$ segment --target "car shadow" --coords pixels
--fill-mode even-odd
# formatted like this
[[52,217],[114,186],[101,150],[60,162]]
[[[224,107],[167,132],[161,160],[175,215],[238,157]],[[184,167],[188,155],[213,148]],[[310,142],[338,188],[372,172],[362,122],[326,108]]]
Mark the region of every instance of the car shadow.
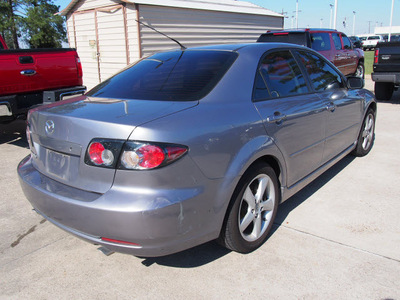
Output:
[[7,124],[0,124],[0,145],[3,144],[10,144],[24,148],[28,148],[28,145],[25,132],[26,130],[26,121],[22,120],[18,120]]
[[356,157],[349,155],[341,160],[326,171],[316,179],[290,198],[280,205],[278,211],[277,215],[275,219],[273,231],[275,231],[283,224],[289,213],[295,209],[315,193],[320,189],[350,164]]
[[[147,267],[150,267],[154,264],[170,267],[181,268],[193,268],[205,265],[219,259],[224,256],[230,253],[231,251],[220,246],[215,241],[211,241],[202,245],[174,254],[161,257],[143,258],[142,264]],[[356,157],[348,155],[329,169],[307,186],[279,206],[278,212],[272,229],[269,238],[274,234],[279,227],[283,224],[289,213],[300,205],[349,165]]]

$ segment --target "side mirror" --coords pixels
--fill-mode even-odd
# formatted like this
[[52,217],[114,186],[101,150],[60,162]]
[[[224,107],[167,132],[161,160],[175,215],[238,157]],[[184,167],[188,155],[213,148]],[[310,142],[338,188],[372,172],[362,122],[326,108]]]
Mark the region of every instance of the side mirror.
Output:
[[361,77],[349,76],[351,77],[347,77],[347,85],[349,89],[362,89],[364,86],[364,79],[360,78]]

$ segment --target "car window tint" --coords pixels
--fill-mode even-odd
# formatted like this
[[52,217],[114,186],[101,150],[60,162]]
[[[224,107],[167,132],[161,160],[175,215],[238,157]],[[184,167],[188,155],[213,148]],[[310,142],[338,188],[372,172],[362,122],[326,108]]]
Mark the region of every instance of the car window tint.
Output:
[[308,89],[304,78],[299,67],[291,53],[288,51],[280,51],[276,52],[270,53],[263,59],[259,69],[259,71],[267,84],[271,98],[290,96],[300,94],[307,93]]
[[338,72],[332,67],[323,59],[309,52],[303,51],[298,51],[300,59],[305,67],[311,81],[312,85],[316,91],[321,91],[338,89],[344,87],[344,83],[342,78]]
[[344,49],[349,49],[353,48],[351,46],[351,42],[349,38],[347,36],[343,35],[342,34],[342,39],[344,47]]
[[260,100],[269,98],[269,92],[264,80],[260,72],[262,71],[260,70],[259,70],[256,75],[256,77],[254,89],[253,100],[258,101]]
[[341,50],[342,48],[341,42],[340,40],[340,36],[336,33],[332,33],[332,37],[334,44],[336,50]]
[[329,50],[331,49],[331,45],[329,35],[329,33],[312,33],[311,35],[312,49],[319,51]]
[[150,100],[183,101],[199,100],[210,92],[232,64],[237,57],[237,53],[226,51],[202,51],[189,50],[185,51],[176,51],[156,54],[139,62],[131,67],[121,72],[100,84],[90,91],[87,95],[93,97]]

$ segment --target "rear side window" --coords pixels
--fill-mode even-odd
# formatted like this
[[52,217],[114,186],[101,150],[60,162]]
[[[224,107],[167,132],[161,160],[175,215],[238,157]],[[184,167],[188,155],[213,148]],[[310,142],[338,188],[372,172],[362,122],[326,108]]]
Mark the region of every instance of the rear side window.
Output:
[[331,48],[331,44],[329,36],[329,33],[312,33],[311,36],[312,49],[319,51],[330,50]]
[[341,50],[342,48],[340,37],[337,33],[332,33],[332,37],[334,44],[336,50]]
[[347,37],[348,36],[342,35],[342,39],[344,47],[344,49],[350,49],[352,48],[350,39]]
[[338,72],[332,67],[323,59],[309,52],[299,51],[299,55],[300,59],[305,67],[311,81],[314,90],[318,92],[322,91],[339,89],[344,87],[344,83],[342,78]]
[[268,54],[262,61],[257,73],[253,99],[257,101],[267,98],[275,98],[292,96],[309,92],[304,78],[299,67],[291,53],[288,51],[280,51]]
[[306,33],[304,32],[278,32],[276,33],[268,33],[261,35],[257,41],[258,42],[272,42],[287,43],[291,43],[300,45],[307,46],[307,42]]
[[140,61],[131,67],[121,72],[95,87],[87,94],[88,96],[108,98],[151,100],[184,101],[199,100],[209,93],[215,86],[235,60],[238,53],[226,51],[193,51],[189,50],[187,51],[179,51],[160,53]]

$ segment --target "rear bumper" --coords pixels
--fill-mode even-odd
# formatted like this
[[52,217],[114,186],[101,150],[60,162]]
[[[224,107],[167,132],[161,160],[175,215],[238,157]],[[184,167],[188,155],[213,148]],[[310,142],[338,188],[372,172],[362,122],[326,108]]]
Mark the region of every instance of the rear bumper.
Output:
[[[213,191],[209,192],[210,188],[205,189],[198,186],[191,188],[172,190],[140,189],[117,187],[113,186],[108,192],[101,194],[89,192],[66,186],[51,179],[38,172],[32,165],[29,155],[18,165],[18,172],[21,185],[25,195],[37,212],[60,228],[82,239],[94,244],[100,244],[113,251],[148,257],[165,255],[181,251],[214,239],[218,237],[220,228],[216,224],[218,219],[223,219],[224,212],[220,210],[217,214],[212,207],[214,190],[220,182],[214,180],[208,183]],[[105,241],[101,239],[102,237],[114,240],[130,242],[138,245]]]
[[57,101],[64,100],[71,97],[84,94],[86,90],[86,86],[75,86],[73,87],[63,88],[54,90],[42,91],[33,92],[28,94],[21,94],[9,95],[0,97],[0,122],[7,122],[15,120],[17,118],[26,118],[26,115],[29,109],[35,106],[44,104],[48,104]]
[[376,82],[389,82],[397,84],[397,85],[400,84],[400,73],[377,73],[375,72],[371,74],[372,80]]

